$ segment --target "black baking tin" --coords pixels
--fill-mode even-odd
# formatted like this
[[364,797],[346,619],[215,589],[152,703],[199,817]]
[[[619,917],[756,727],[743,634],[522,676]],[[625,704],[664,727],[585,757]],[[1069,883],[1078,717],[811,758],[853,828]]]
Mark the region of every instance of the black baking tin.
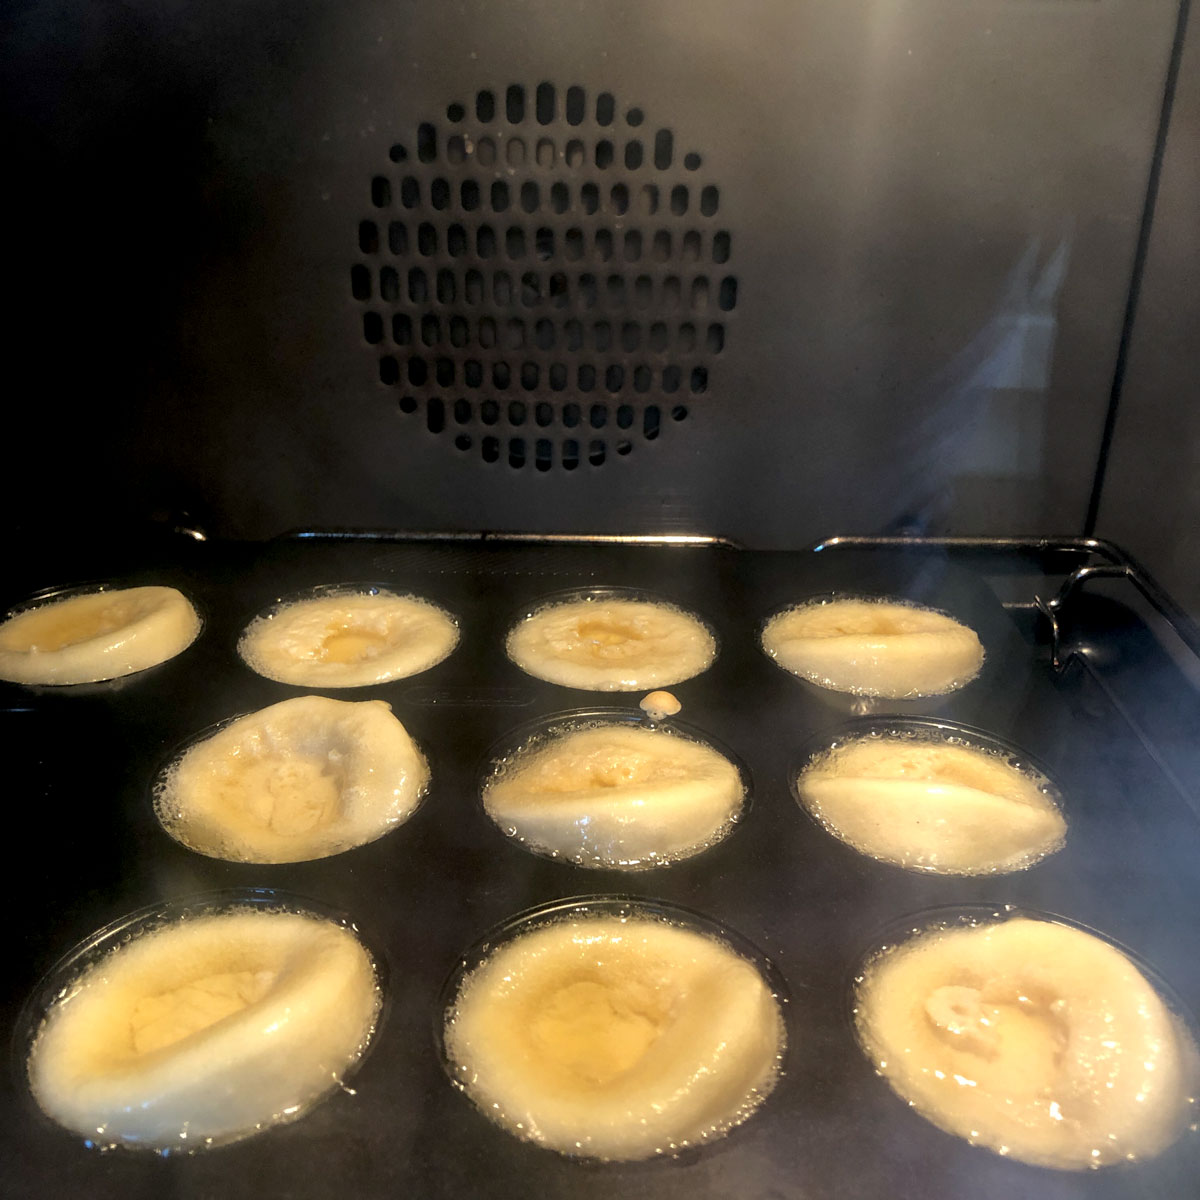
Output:
[[[1200,1008],[1200,821],[1115,710],[1078,680],[1056,678],[982,580],[935,552],[750,553],[729,548],[506,542],[297,539],[264,544],[169,543],[155,547],[55,547],[54,577],[174,584],[199,601],[207,619],[202,637],[179,657],[107,691],[0,686],[4,759],[19,780],[8,801],[25,825],[7,842],[9,931],[5,1002],[10,1024],[42,975],[72,945],[132,910],[223,887],[275,887],[345,912],[389,961],[389,1018],[348,1094],[336,1094],[296,1124],[196,1157],[97,1152],[33,1114],[20,1094],[7,1096],[0,1135],[7,1195],[133,1198],[388,1196],[695,1197],[1113,1197],[1193,1198],[1198,1171],[1195,1137],[1139,1167],[1078,1174],[1024,1167],[941,1133],[904,1106],[864,1061],[845,1017],[847,979],[880,928],[933,907],[1006,902],[1088,924],[1135,950],[1158,969],[1193,1011]],[[682,905],[737,930],[775,963],[790,988],[788,1071],[759,1113],[718,1144],[667,1162],[595,1167],[521,1144],[482,1117],[446,1082],[430,1033],[443,981],[468,946],[519,911],[572,896],[618,892]],[[432,600],[458,616],[463,636],[453,655],[418,677],[336,693],[339,699],[385,699],[430,756],[430,796],[409,821],[376,842],[322,861],[271,866],[222,863],[185,850],[159,828],[146,797],[166,753],[200,729],[305,691],[258,677],[236,657],[243,624],[279,596],[349,579],[372,579]],[[946,611],[977,629],[988,655],[981,676],[927,711],[1021,746],[1048,770],[1070,801],[1067,846],[1024,873],[968,879],[900,872],[837,843],[796,808],[788,776],[802,747],[844,725],[847,716],[763,655],[756,634],[767,615],[814,595],[840,591],[899,596]],[[711,669],[670,689],[683,701],[682,719],[731,748],[754,772],[755,804],[735,835],[689,861],[636,873],[588,870],[538,857],[499,836],[477,800],[478,772],[489,748],[523,724],[579,705],[581,692],[531,679],[505,658],[502,642],[512,616],[569,587],[642,588],[714,622],[720,652]],[[47,582],[30,563],[0,599],[15,605]]]

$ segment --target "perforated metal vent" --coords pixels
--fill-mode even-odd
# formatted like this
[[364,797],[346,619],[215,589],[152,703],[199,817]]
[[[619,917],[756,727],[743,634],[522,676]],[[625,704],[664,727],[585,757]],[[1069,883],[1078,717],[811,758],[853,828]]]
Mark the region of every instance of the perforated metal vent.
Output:
[[732,239],[720,216],[720,190],[703,176],[700,152],[678,153],[671,129],[642,132],[645,117],[638,107],[620,112],[613,95],[543,82],[530,92],[520,85],[478,92],[471,106],[451,102],[442,121],[419,123],[411,141],[391,146],[391,167],[370,180],[371,215],[358,228],[359,258],[350,271],[353,297],[362,303],[362,336],[377,353],[378,378],[406,416],[487,461],[543,470],[603,465],[610,453],[629,454],[637,440],[654,441],[670,421],[685,420],[698,397],[710,395],[737,297],[738,279],[730,271]]

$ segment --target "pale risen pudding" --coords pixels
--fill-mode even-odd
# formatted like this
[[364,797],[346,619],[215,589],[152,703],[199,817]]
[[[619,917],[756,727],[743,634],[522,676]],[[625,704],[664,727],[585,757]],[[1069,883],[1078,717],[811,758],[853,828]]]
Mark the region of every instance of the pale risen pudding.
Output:
[[209,856],[238,862],[283,863],[321,858],[373,841],[404,821],[415,809],[430,780],[426,762],[399,720],[384,701],[346,702],[315,695],[285,701],[233,721],[188,749],[167,771],[155,794],[156,814],[168,833],[192,849]]
[[949,874],[999,873],[1024,869],[1062,846],[1067,825],[1045,779],[1014,767],[998,753],[950,741],[934,733],[891,733],[853,737],[816,756],[795,780],[801,802],[831,833],[866,855],[910,869]]
[[1114,946],[1081,930],[1047,920],[1016,917],[970,927],[934,928],[882,953],[868,964],[858,989],[855,1020],[867,1056],[900,1096],[940,1128],[1025,1163],[1063,1169],[1082,1169],[1152,1157],[1174,1141],[1189,1119],[1196,1083],[1196,1045],[1183,1023],[1166,1005],[1137,967]]
[[421,673],[445,659],[456,646],[460,631],[450,614],[424,599],[381,591],[331,591],[286,603],[250,623],[237,645],[241,657],[256,673],[277,681],[312,688],[336,688],[366,686]]
[[959,689],[979,674],[985,654],[976,632],[940,612],[908,603],[869,599],[840,599],[806,604],[780,612],[768,621],[762,633],[762,649],[782,667],[817,685],[838,692],[890,699],[908,699],[940,695]]
[[0,679],[30,685],[69,685],[109,680],[127,676],[163,663],[184,651],[200,634],[201,622],[190,601],[176,589],[162,586],[143,586],[134,588],[77,592],[50,599],[10,616],[0,626]]
[[648,917],[599,914],[569,916],[519,935],[497,949],[462,981],[445,1023],[444,1044],[451,1073],[483,1113],[515,1135],[561,1153],[611,1160],[640,1160],[714,1139],[747,1118],[773,1088],[784,1046],[784,1028],[779,1006],[758,968],[714,937]]
[[508,655],[522,670],[540,679],[570,687],[598,691],[625,691],[666,686],[694,677],[708,668],[716,656],[716,640],[699,618],[666,603],[598,594],[589,597],[552,604],[533,612],[510,631],[506,645]]
[[483,787],[483,804],[490,818],[533,851],[560,857],[591,867],[631,868],[661,865],[689,856],[715,843],[729,831],[741,811],[745,791],[737,767],[712,747],[678,734],[621,721],[564,729],[535,738],[502,763]]
[[236,1140],[267,1126],[297,1117],[334,1087],[362,1054],[379,1013],[380,995],[372,959],[349,929],[317,916],[244,908],[174,920],[137,936],[106,954],[61,992],[38,1031],[28,1059],[28,1079],[37,1102],[51,1118],[94,1143],[185,1150]]

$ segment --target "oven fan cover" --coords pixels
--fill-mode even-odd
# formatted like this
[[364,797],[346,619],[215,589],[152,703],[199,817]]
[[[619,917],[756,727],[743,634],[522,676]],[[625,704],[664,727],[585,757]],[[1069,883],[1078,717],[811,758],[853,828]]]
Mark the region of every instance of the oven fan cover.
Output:
[[612,94],[546,83],[478,91],[471,104],[449,103],[443,121],[421,121],[410,140],[390,146],[390,166],[370,179],[370,213],[358,223],[358,256],[351,270],[351,293],[360,306],[362,336],[377,356],[378,381],[406,417],[484,461],[543,471],[602,465],[612,454],[629,455],[637,441],[655,441],[671,421],[683,421],[700,398],[711,404],[715,374],[738,298],[738,279],[731,271],[732,236],[722,218],[720,189],[703,175],[701,153],[677,150],[671,129],[644,130],[646,117],[637,106],[622,110]]

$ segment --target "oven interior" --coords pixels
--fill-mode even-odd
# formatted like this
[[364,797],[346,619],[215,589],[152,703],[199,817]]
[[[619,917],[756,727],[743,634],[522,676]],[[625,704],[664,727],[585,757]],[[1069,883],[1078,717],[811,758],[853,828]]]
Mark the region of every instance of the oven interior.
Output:
[[[46,589],[104,581],[177,585],[200,605],[205,633],[181,658],[123,681],[71,689],[1,687],[4,743],[26,832],[9,842],[13,961],[4,989],[13,1042],[4,1121],[13,1195],[119,1196],[472,1194],[613,1195],[1191,1196],[1196,1139],[1138,1168],[1075,1174],[1032,1169],[963,1144],[921,1121],[874,1076],[854,1041],[846,1000],[856,966],[887,922],[948,904],[1014,905],[1076,919],[1138,952],[1199,1010],[1200,808],[1197,803],[1195,379],[1199,39],[1186,0],[777,3],[426,3],[97,5],[86,13],[38,0],[7,13],[5,107],[18,169],[12,191],[17,290],[7,492],[12,552],[5,607]],[[675,902],[723,920],[767,953],[789,983],[789,1060],[775,1095],[725,1142],[666,1161],[621,1166],[573,1162],[519,1143],[481,1118],[445,1080],[432,1039],[439,988],[467,945],[518,910],[563,897],[614,891]],[[131,909],[227,887],[281,889],[348,913],[388,969],[386,1018],[352,1090],[259,1139],[197,1156],[89,1151],[38,1113],[24,1086],[28,996],[69,947]],[[150,804],[157,771],[199,729],[299,692],[249,673],[233,651],[241,628],[276,597],[356,581],[427,595],[459,617],[463,645],[428,674],[363,691],[388,702],[428,753],[435,782],[420,812],[388,838],[332,859],[264,869],[201,858],[164,837]],[[978,684],[908,714],[963,723],[1024,747],[1060,783],[1072,834],[1065,851],[1018,875],[973,881],[909,875],[838,846],[795,804],[789,782],[808,745],[855,718],[773,666],[754,644],[763,619],[797,598],[840,590],[920,599],[973,622],[990,655]],[[525,721],[594,704],[596,696],[524,677],[501,653],[505,628],[551,591],[607,586],[644,588],[706,617],[721,645],[713,670],[678,687],[684,720],[733,749],[752,777],[749,815],[728,841],[683,864],[630,875],[531,858],[490,827],[477,798],[489,747]]]

